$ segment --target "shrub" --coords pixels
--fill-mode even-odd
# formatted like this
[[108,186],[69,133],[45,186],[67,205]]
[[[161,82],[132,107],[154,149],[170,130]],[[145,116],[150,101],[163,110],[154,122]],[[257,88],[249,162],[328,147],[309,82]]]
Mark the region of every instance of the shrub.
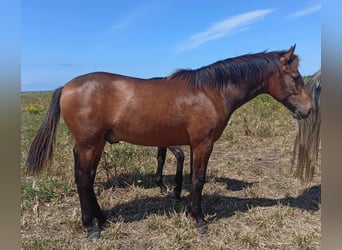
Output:
[[41,114],[44,110],[44,106],[38,103],[34,103],[34,104],[28,106],[27,105],[25,109],[28,113],[33,114]]

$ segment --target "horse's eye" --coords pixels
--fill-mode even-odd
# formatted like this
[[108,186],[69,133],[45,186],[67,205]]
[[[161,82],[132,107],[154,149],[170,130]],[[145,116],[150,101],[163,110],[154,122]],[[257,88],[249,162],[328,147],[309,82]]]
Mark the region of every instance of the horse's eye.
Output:
[[299,75],[292,75],[292,78],[294,81],[298,81],[300,77]]

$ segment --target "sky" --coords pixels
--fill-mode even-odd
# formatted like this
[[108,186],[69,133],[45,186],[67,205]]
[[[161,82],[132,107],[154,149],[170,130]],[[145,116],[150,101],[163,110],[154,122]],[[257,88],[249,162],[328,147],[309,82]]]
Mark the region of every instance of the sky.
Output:
[[53,90],[77,76],[94,71],[103,71],[142,78],[161,77],[168,76],[179,68],[194,69],[228,58],[250,53],[255,53],[263,51],[286,50],[296,43],[296,53],[300,58],[299,70],[303,76],[313,75],[321,66],[321,2],[317,0],[296,1],[292,0],[285,1],[267,0],[253,1],[241,0],[237,1],[229,0],[147,0],[113,1],[67,0],[51,1],[32,0],[21,2],[21,91],[34,91]]

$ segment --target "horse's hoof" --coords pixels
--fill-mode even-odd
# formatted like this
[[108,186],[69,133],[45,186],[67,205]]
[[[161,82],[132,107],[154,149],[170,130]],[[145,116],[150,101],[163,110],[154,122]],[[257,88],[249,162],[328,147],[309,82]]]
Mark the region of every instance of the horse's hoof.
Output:
[[87,234],[89,235],[87,237],[90,242],[95,243],[100,239],[100,231],[95,231]]
[[198,222],[197,225],[197,230],[200,232],[198,233],[205,234],[208,232],[208,226],[207,222],[203,220],[203,221]]
[[100,238],[100,228],[99,224],[100,224],[98,219],[96,218],[94,218],[92,222],[93,222],[92,225],[87,228],[88,230],[88,235],[87,237],[89,241],[93,243],[97,242]]

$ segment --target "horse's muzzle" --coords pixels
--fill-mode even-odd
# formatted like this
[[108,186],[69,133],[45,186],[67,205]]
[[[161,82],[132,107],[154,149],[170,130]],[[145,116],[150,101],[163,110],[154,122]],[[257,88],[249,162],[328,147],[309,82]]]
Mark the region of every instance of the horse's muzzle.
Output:
[[304,119],[308,117],[310,115],[312,108],[309,109],[305,112],[298,110],[295,111],[293,115],[294,118],[298,120]]

